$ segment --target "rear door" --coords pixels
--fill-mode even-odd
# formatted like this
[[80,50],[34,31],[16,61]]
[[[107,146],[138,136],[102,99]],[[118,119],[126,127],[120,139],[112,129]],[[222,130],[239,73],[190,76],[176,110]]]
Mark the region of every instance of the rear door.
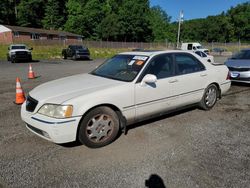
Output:
[[208,74],[206,70],[204,65],[197,59],[192,55],[188,53],[175,53],[174,55],[175,67],[175,79],[174,96],[178,96],[178,100],[174,101],[177,107],[186,105],[198,102],[200,101],[202,97],[206,86]]

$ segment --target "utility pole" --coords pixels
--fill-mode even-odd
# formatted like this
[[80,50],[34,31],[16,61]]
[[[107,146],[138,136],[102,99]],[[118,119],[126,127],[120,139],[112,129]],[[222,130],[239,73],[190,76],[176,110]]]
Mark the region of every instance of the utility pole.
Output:
[[178,23],[179,21],[178,26],[178,33],[177,40],[177,44],[176,48],[178,49],[179,48],[180,36],[180,32],[181,24],[183,21],[184,15],[182,10],[180,13]]

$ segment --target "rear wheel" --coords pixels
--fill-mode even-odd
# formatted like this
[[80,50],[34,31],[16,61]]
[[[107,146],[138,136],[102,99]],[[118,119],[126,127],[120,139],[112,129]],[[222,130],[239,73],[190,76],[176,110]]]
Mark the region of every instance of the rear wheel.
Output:
[[200,102],[199,106],[203,109],[205,110],[209,110],[216,104],[218,97],[218,89],[216,85],[214,84],[210,84],[212,85],[209,85],[206,89],[201,101]]
[[78,135],[78,138],[81,143],[91,148],[95,148],[102,147],[109,144],[114,141],[118,134],[119,130],[119,118],[116,112],[114,112],[111,108],[107,107],[97,107],[86,114],[86,115],[83,119],[80,124]]

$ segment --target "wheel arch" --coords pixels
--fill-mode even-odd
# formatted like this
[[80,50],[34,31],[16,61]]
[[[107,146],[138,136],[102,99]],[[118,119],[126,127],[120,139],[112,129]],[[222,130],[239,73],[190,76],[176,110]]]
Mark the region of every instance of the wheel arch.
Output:
[[99,104],[95,106],[94,106],[89,109],[82,115],[81,119],[78,124],[76,135],[77,140],[78,138],[78,136],[80,125],[87,113],[88,113],[92,110],[98,107],[108,107],[115,111],[116,112],[119,118],[120,123],[120,127],[118,128],[124,132],[126,132],[126,127],[127,121],[125,117],[122,113],[120,109],[116,106],[112,104],[106,103],[102,103],[104,104]]
[[206,87],[208,87],[213,84],[217,87],[218,91],[218,96],[217,96],[220,100],[221,96],[221,90],[220,86],[217,82],[213,82],[211,83]]

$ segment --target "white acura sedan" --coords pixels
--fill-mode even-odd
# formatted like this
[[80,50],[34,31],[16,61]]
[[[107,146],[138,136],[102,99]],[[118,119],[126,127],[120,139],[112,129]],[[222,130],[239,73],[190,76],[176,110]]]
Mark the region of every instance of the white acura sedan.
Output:
[[37,87],[30,92],[26,102],[22,105],[21,116],[28,129],[39,136],[50,141],[57,143],[62,143],[71,142],[77,140],[89,147],[95,148],[104,146],[114,141],[120,131],[124,130],[127,125],[172,111],[179,108],[195,104],[205,110],[211,109],[222,95],[229,90],[231,84],[228,74],[228,68],[223,65],[215,66],[200,57],[196,54],[191,52],[175,51],[145,51],[143,52],[131,52],[121,53],[113,57],[88,74],[81,74],[60,79],[48,82]]

